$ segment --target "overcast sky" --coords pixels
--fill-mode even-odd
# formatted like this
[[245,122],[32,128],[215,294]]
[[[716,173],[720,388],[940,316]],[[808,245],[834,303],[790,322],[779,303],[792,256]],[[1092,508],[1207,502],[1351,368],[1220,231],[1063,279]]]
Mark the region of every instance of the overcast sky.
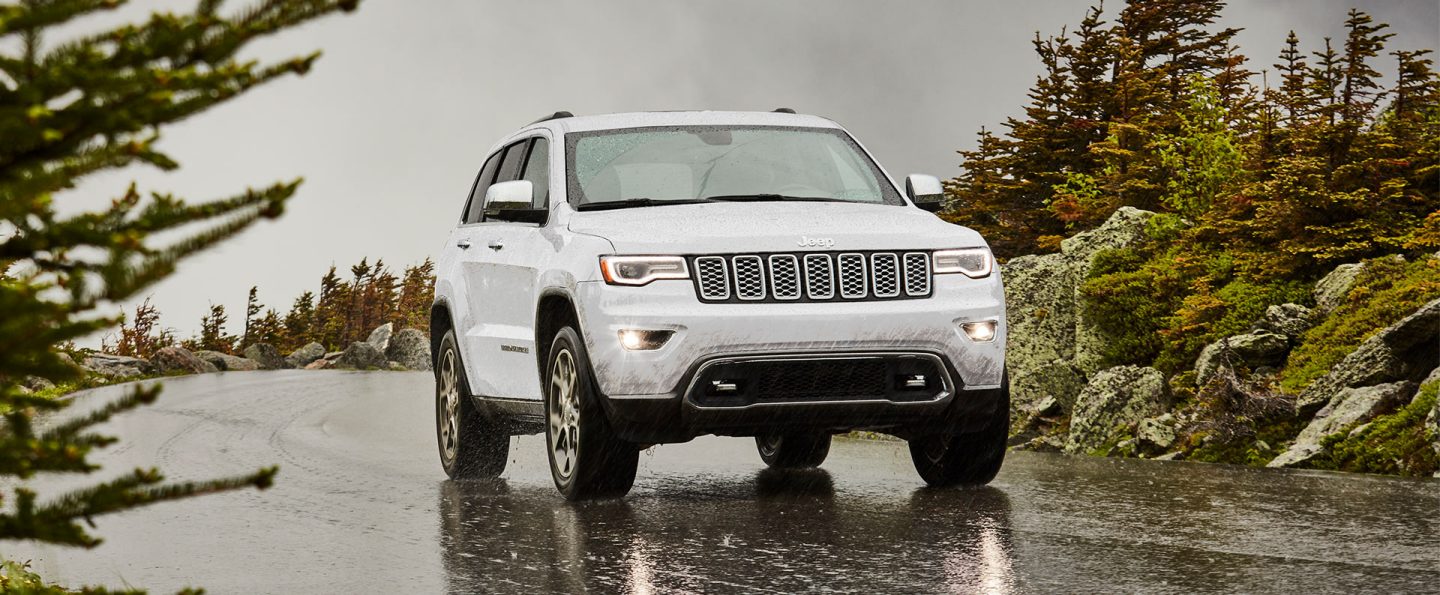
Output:
[[[321,49],[326,53],[308,77],[284,79],[166,131],[162,144],[183,166],[170,174],[135,168],[94,177],[59,199],[66,209],[93,208],[120,194],[128,182],[198,200],[221,197],[244,188],[303,175],[307,180],[285,215],[188,261],[151,293],[166,325],[189,337],[211,302],[226,305],[237,333],[248,287],[258,284],[261,300],[282,310],[334,263],[344,270],[362,257],[383,258],[396,269],[438,253],[487,148],[500,137],[546,113],[564,109],[578,114],[667,109],[767,110],[782,106],[833,118],[849,128],[895,177],[924,172],[947,178],[959,174],[957,149],[972,147],[976,130],[1019,113],[1039,66],[1029,43],[1037,30],[1048,36],[1081,19],[1089,2],[1058,0],[869,2],[864,0],[746,1],[578,1],[365,0],[358,12],[321,21],[253,46],[250,57],[278,57]],[[1224,25],[1246,28],[1238,39],[1254,70],[1270,68],[1288,30],[1295,29],[1307,50],[1316,49],[1325,35],[1340,37],[1345,13],[1352,5],[1368,11],[1398,34],[1387,50],[1440,47],[1440,1],[1243,0],[1230,3]],[[120,12],[76,25],[85,31],[156,10],[190,8],[195,1],[136,0]]]

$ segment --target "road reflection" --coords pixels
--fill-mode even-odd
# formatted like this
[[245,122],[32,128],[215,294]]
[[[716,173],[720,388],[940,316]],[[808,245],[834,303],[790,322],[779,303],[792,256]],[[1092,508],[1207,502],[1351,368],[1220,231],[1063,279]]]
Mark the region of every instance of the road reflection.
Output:
[[1008,593],[1023,589],[1013,562],[1009,499],[1000,489],[934,490],[837,496],[833,480],[825,470],[777,471],[766,469],[747,479],[692,479],[623,500],[569,504],[542,486],[512,487],[503,480],[442,483],[440,489],[442,562],[451,592],[623,592],[630,593],[837,590]]

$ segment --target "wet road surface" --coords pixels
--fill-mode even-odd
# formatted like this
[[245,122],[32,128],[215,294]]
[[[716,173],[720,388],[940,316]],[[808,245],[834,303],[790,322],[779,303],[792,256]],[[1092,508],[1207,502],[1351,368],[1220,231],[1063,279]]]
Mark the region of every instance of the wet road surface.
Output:
[[[424,373],[287,371],[212,374],[170,380],[159,402],[105,426],[123,440],[98,459],[112,475],[136,466],[158,465],[174,479],[201,479],[277,463],[281,468],[275,488],[204,497],[98,518],[96,532],[107,541],[92,551],[0,542],[0,555],[33,561],[38,572],[67,585],[141,586],[160,593],[195,584],[213,592],[753,592],[844,591],[877,592],[1432,592],[1440,590],[1440,481],[1014,453],[991,488],[964,490],[926,490],[912,469],[903,443],[837,440],[823,469],[804,473],[766,472],[750,440],[712,437],[643,453],[636,488],[624,501],[565,503],[551,486],[540,437],[524,437],[513,443],[510,466],[500,481],[447,482],[435,454],[430,376]],[[73,477],[39,483],[43,496],[99,479]],[[113,386],[84,395],[77,410],[121,393]]]

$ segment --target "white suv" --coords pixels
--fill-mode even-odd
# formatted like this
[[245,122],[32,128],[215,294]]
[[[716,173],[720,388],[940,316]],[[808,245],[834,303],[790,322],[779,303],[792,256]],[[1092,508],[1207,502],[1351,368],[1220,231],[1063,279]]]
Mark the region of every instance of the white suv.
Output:
[[844,129],[829,120],[782,109],[774,112],[665,112],[575,117],[564,111],[526,126],[490,149],[438,264],[431,328],[436,375],[436,423],[442,465],[451,478],[494,476],[504,471],[511,435],[544,432],[554,483],[567,498],[623,495],[632,487],[640,448],[710,434],[754,437],[764,463],[779,467],[817,466],[826,458],[832,434],[856,430],[885,432],[907,440],[919,475],[932,486],[990,482],[1003,461],[1009,418],[1003,287],[982,236],[934,217],[943,191],[936,177],[911,175],[902,191]]

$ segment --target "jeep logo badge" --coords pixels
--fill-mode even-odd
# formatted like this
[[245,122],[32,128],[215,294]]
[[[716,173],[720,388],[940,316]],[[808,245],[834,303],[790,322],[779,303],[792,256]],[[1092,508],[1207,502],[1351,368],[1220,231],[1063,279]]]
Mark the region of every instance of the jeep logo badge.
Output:
[[831,238],[813,238],[806,236],[802,236],[796,244],[800,247],[812,247],[831,248],[835,246],[835,241]]

